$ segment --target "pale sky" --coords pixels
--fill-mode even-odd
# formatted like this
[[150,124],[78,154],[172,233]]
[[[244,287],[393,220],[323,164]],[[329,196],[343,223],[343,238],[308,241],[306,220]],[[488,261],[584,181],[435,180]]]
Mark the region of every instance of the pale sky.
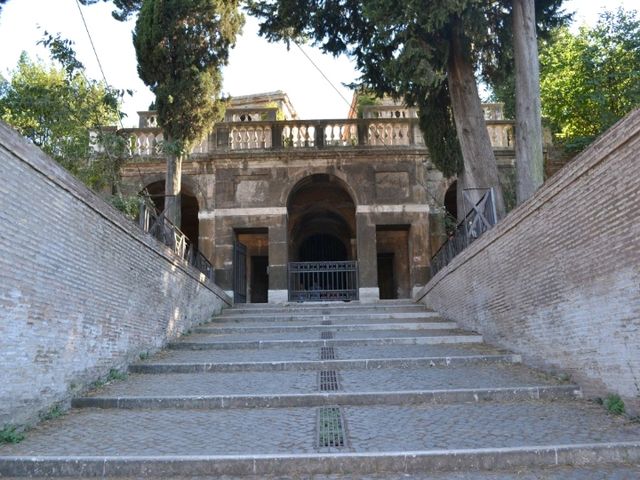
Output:
[[[247,16],[247,22],[235,48],[231,51],[229,64],[224,70],[224,92],[232,96],[280,90],[286,91],[301,118],[346,118],[348,105],[294,45],[288,52],[284,44],[271,44],[257,35],[257,21]],[[6,77],[15,66],[22,51],[27,51],[32,58],[39,57],[48,61],[48,52],[36,44],[42,37],[45,30],[51,33],[59,33],[64,37],[74,41],[78,57],[87,68],[87,76],[96,79],[102,78],[91,48],[75,0],[9,0],[0,14],[0,74]],[[112,4],[100,4],[82,8],[108,81],[115,88],[135,90],[134,96],[126,99],[124,109],[128,116],[124,121],[125,126],[137,126],[137,110],[146,110],[153,96],[137,76],[135,54],[131,41],[131,32],[135,22],[120,23],[111,18]],[[303,46],[305,50],[347,100],[351,99],[351,92],[341,84],[353,82],[358,76],[352,61],[344,57],[334,58],[308,46]],[[570,0],[565,2],[565,10],[576,12],[577,23],[593,24],[602,8],[613,9],[620,5],[627,9],[636,8],[637,0]]]

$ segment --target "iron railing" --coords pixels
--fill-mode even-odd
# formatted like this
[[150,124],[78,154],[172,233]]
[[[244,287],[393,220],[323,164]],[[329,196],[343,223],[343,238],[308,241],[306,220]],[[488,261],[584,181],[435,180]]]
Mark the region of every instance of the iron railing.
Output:
[[[492,188],[488,189],[465,189],[463,192],[463,200],[465,212],[470,205],[470,208],[463,221],[458,224],[454,231],[431,259],[430,268],[432,277],[440,270],[450,263],[453,258],[467,247],[484,233],[493,227],[497,222],[494,192]],[[473,202],[478,195],[481,195],[479,200]]]
[[288,283],[289,301],[299,302],[306,301],[349,301],[358,299],[358,270],[356,261],[335,261],[333,262],[289,262],[288,267]]
[[167,219],[164,212],[158,213],[152,202],[144,196],[141,200],[139,217],[140,227],[161,242],[172,249],[174,253],[185,260],[197,269],[213,282],[214,280],[214,269],[210,262],[197,249],[183,232]]

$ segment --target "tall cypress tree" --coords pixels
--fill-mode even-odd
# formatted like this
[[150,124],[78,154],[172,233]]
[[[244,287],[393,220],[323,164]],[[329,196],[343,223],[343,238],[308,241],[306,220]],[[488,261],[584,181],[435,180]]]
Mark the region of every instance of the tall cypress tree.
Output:
[[[329,2],[322,0],[251,0],[248,9],[262,19],[261,33],[271,40],[289,40],[299,38],[310,38],[325,51],[335,54],[346,53],[354,58],[362,74],[361,83],[375,91],[404,97],[409,103],[418,105],[421,117],[439,118],[441,131],[445,131],[447,116],[442,106],[442,97],[426,99],[448,93],[451,102],[447,108],[452,112],[463,158],[459,187],[494,187],[497,194],[497,208],[500,215],[505,212],[495,159],[487,131],[474,74],[478,67],[487,67],[487,71],[499,63],[505,51],[510,51],[512,1],[487,2],[476,0],[401,0],[336,0]],[[536,2],[536,8],[545,12],[540,18],[543,22],[557,15],[561,0],[541,0]],[[450,167],[446,173],[456,170],[455,155],[449,155]],[[431,133],[424,131],[428,143]],[[441,108],[440,112],[429,111],[435,107]],[[448,90],[443,93],[442,86],[445,82]],[[435,150],[428,144],[433,157]],[[448,136],[453,129],[447,128]]]
[[239,0],[143,0],[133,35],[133,41],[137,55],[139,76],[155,94],[159,123],[162,128],[167,148],[167,173],[165,190],[167,219],[180,227],[180,203],[181,167],[183,159],[211,128],[214,122],[222,116],[224,107],[219,98],[221,83],[220,68],[227,63],[229,50],[233,45],[243,23],[243,17],[239,10]]

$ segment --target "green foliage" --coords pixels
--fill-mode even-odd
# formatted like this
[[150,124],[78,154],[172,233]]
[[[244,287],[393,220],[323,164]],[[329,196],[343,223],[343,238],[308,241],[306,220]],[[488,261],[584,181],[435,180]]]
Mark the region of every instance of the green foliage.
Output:
[[[447,176],[458,173],[461,163],[461,154],[453,122],[449,96],[445,86],[453,40],[463,45],[465,61],[469,60],[488,77],[495,76],[502,72],[502,60],[511,49],[511,1],[481,2],[470,0],[424,2],[420,0],[338,0],[330,3],[320,0],[249,0],[248,11],[262,19],[260,33],[272,41],[283,40],[288,42],[309,38],[324,51],[334,54],[346,53],[354,58],[361,74],[358,85],[378,96],[386,94],[418,107],[422,129],[432,159]],[[554,24],[560,16],[559,11],[561,0],[542,0],[536,2],[536,10],[543,26]]]
[[121,194],[117,194],[112,196],[109,200],[112,205],[113,206],[124,214],[128,218],[135,221],[138,217],[140,209],[140,199],[137,195],[133,196],[125,196]]
[[363,118],[364,114],[364,107],[378,105],[379,101],[378,97],[374,94],[366,91],[362,91],[358,94],[357,101],[357,118]]
[[112,14],[115,19],[120,21],[124,21],[128,19],[132,14],[140,10],[143,0],[80,0],[80,3],[84,5],[89,5],[97,3],[101,1],[106,2],[112,2],[117,9]]
[[0,431],[0,444],[6,443],[13,444],[21,442],[25,437],[23,433],[15,426],[5,425]]
[[93,155],[92,141],[99,141],[114,151],[118,148],[123,148],[122,140],[115,136],[113,130],[106,132],[101,129],[102,125],[114,124],[119,118],[119,101],[121,93],[113,91],[98,82],[88,80],[83,74],[83,65],[75,60],[69,44],[57,37],[49,36],[43,43],[52,48],[52,57],[59,58],[62,68],[31,60],[24,52],[9,80],[0,81],[0,118],[12,126],[89,186],[97,190],[113,185],[118,176],[119,164],[105,155]]
[[106,381],[108,382],[126,380],[128,376],[126,373],[112,368],[107,376]]
[[429,151],[432,162],[442,172],[445,177],[451,177],[461,172],[463,167],[463,159],[454,121],[447,83],[443,83],[439,86],[432,88],[428,94],[419,100],[419,124],[422,131],[425,143]]
[[640,105],[640,20],[636,12],[619,9],[614,12],[602,12],[595,28],[582,27],[575,36],[565,27],[557,29],[550,40],[542,44],[540,51],[541,73],[541,95],[543,116],[548,119],[556,139],[568,150],[574,152],[580,151],[623,116]]
[[[275,108],[277,109],[276,114],[276,120],[279,121],[285,120],[285,114],[283,110],[279,108],[276,102],[274,101],[270,101],[272,102],[268,102],[265,106],[267,108]],[[266,120],[266,117],[263,113],[261,120]]]
[[65,415],[65,412],[61,404],[54,404],[48,411],[40,415],[40,420],[45,421],[55,419]]
[[615,394],[610,394],[604,399],[603,404],[609,413],[617,415],[625,414],[625,406],[624,402],[619,395]]
[[238,8],[239,0],[221,2],[214,0],[146,0],[141,7],[135,29],[133,39],[138,61],[138,70],[140,77],[155,94],[159,122],[169,143],[173,144],[174,153],[179,155],[189,151],[224,113],[224,103],[218,99],[222,81],[219,69],[228,62],[228,51],[234,44],[236,36],[242,26],[244,19]]

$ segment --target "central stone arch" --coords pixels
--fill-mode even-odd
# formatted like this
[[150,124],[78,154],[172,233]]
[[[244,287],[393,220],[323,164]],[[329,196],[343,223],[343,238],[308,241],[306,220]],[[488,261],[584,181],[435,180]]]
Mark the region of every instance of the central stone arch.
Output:
[[[292,189],[287,200],[288,221],[287,226],[289,269],[289,289],[322,290],[317,296],[316,300],[345,299],[340,295],[347,295],[330,291],[345,289],[347,283],[357,291],[357,285],[352,285],[351,276],[348,283],[343,273],[333,275],[333,271],[353,270],[353,280],[357,277],[355,273],[357,256],[356,237],[356,204],[348,186],[338,177],[327,174],[314,174],[301,179]],[[308,272],[315,271],[317,275],[292,276],[292,269],[307,269]]]
[[355,260],[357,256],[355,251],[356,227],[356,205],[344,182],[336,177],[328,174],[316,174],[304,178],[297,183],[291,191],[287,203],[289,250],[289,261],[334,261]]

